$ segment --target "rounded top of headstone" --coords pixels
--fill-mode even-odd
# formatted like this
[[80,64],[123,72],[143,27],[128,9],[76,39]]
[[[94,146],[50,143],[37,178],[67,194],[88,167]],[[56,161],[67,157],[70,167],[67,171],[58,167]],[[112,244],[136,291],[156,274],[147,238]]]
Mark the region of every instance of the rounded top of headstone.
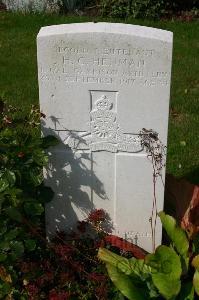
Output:
[[119,34],[137,36],[145,38],[161,40],[167,42],[172,43],[173,36],[172,32],[160,29],[150,27],[118,23],[111,23],[101,22],[97,23],[91,22],[86,23],[77,23],[67,24],[55,25],[43,27],[39,30],[38,38],[47,36],[56,35],[70,34],[81,33],[102,33],[107,34],[105,33]]

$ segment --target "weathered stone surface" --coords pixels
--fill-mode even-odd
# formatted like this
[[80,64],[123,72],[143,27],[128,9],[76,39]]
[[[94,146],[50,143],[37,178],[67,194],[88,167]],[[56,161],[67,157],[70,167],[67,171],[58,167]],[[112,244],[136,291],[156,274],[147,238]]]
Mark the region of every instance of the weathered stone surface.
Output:
[[[170,83],[172,51],[172,32],[132,25],[104,23],[84,23],[43,27],[38,34],[38,69],[40,100],[41,110],[48,116],[42,130],[44,134],[54,134],[60,137],[62,144],[51,152],[51,160],[49,168],[46,172],[46,183],[51,185],[57,194],[53,202],[47,206],[47,227],[48,233],[53,233],[56,228],[61,230],[73,227],[76,220],[84,218],[91,209],[98,208],[104,208],[110,215],[113,221],[116,233],[131,240],[147,250],[151,251],[151,232],[149,219],[152,211],[153,189],[152,166],[141,146],[138,134],[142,128],[152,129],[156,131],[163,143],[167,144],[167,135]],[[157,185],[157,211],[162,210],[164,189],[158,180]],[[161,244],[161,227],[158,221],[156,232],[156,243]],[[69,145],[71,150],[64,146]]]

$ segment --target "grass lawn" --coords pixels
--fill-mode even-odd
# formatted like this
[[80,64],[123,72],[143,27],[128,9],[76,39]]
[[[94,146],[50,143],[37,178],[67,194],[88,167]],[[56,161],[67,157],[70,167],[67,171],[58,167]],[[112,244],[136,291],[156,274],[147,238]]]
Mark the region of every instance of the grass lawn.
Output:
[[[197,74],[199,70],[198,49],[198,42],[199,22],[186,23],[177,21],[142,21],[129,19],[125,21],[128,23],[149,26],[174,31],[174,37],[173,67],[172,78],[171,103],[171,110],[169,126],[167,172],[177,176],[188,176],[193,182],[199,182],[199,87],[199,82]],[[38,103],[37,65],[36,62],[36,36],[40,27],[55,24],[93,21],[93,19],[88,17],[71,17],[51,15],[24,15],[1,12],[0,15],[0,85],[0,92],[9,102],[19,106],[29,107],[28,105]],[[112,21],[117,22],[118,20],[103,19],[103,21]]]

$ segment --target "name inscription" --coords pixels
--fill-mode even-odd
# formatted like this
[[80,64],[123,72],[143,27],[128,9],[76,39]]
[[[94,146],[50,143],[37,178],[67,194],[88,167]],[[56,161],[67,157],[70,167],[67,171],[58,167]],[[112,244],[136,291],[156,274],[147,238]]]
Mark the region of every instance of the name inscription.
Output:
[[123,86],[130,86],[135,85],[148,87],[165,86],[169,85],[170,74],[167,70],[156,69],[155,58],[156,53],[154,49],[130,48],[99,48],[73,47],[62,45],[55,46],[57,61],[48,67],[42,68],[39,70],[40,76],[40,80],[45,82],[54,81],[63,82],[70,87],[71,85],[76,83],[87,84],[115,84]]

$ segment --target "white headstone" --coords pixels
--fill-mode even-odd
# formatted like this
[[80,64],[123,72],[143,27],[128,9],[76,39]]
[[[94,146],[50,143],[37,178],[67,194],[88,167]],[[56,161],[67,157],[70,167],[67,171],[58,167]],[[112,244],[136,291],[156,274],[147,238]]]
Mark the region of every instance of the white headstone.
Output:
[[[61,138],[62,144],[51,151],[49,168],[45,171],[46,184],[51,186],[55,192],[54,200],[46,206],[47,233],[51,234],[58,230],[65,230],[73,227],[77,220],[83,220],[93,208],[102,208],[108,212],[113,222],[116,234],[131,240],[148,251],[152,250],[150,218],[152,213],[153,189],[152,166],[141,146],[138,134],[142,128],[152,129],[158,132],[160,140],[166,145],[167,136],[172,52],[172,32],[140,26],[108,23],[84,23],[53,26],[41,28],[37,38],[38,55],[39,93],[41,109],[47,116],[42,128],[43,134],[54,134]],[[157,186],[157,211],[163,210],[164,187],[159,180]],[[158,221],[156,231],[156,244],[161,244],[161,225]],[[67,143],[71,148],[67,148]]]

